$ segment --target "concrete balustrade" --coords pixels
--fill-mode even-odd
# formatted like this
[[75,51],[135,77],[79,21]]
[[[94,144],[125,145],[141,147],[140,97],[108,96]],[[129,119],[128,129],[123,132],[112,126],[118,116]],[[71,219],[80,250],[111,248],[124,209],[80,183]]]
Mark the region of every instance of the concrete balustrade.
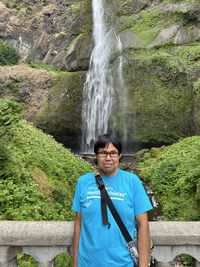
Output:
[[153,251],[152,255],[155,259],[157,263],[156,266],[161,267],[169,267],[174,266],[172,262],[175,257],[181,254],[187,254],[195,258],[196,262],[196,267],[200,267],[200,222],[151,222],[150,225],[151,234],[155,247]]
[[[39,267],[54,267],[54,258],[63,252],[71,255],[72,249],[73,222],[56,222],[52,221],[50,222],[44,221],[36,222],[0,221],[0,267],[16,267],[17,265],[16,255],[19,253],[25,253],[32,256],[38,263]],[[157,267],[173,267],[173,259],[178,255],[184,253],[190,255],[196,260],[195,267],[200,267],[200,222],[150,222],[150,226],[151,236],[154,243],[154,249],[152,255],[154,257]]]

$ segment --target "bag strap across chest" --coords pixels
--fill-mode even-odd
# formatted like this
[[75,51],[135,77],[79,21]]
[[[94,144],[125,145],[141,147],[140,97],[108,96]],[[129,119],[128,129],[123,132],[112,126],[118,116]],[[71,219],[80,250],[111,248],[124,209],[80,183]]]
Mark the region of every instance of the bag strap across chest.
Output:
[[133,259],[135,264],[135,267],[137,267],[139,263],[139,258],[137,248],[137,244],[136,240],[133,240],[123,222],[112,201],[107,191],[103,182],[102,178],[98,172],[95,176],[97,186],[100,191],[101,199],[101,205],[102,221],[104,225],[108,225],[108,228],[110,228],[110,223],[108,222],[107,207],[107,205],[118,226],[121,232],[127,243],[128,248],[129,252]]

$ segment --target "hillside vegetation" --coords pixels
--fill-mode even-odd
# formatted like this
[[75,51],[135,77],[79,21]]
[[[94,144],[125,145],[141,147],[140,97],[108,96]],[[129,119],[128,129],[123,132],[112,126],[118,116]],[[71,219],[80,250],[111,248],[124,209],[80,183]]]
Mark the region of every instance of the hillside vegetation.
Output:
[[73,214],[71,211],[71,205],[76,182],[78,177],[82,174],[86,172],[91,168],[89,164],[85,162],[80,158],[76,156],[55,141],[52,137],[45,134],[19,118],[20,107],[9,98],[5,100],[0,99],[0,220],[73,220]]
[[143,180],[147,181],[155,193],[159,203],[162,205],[162,209],[165,220],[173,220],[196,221],[200,220],[200,214],[199,210],[200,202],[200,164],[199,166],[200,158],[200,136],[192,136],[194,137],[189,137],[177,143],[167,147],[157,148],[153,148],[142,156],[142,161],[139,165],[140,169],[140,175]]

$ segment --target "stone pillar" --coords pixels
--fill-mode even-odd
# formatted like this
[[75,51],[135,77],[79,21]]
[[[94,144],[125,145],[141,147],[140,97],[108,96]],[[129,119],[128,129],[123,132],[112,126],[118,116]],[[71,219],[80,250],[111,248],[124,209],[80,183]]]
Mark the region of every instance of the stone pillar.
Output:
[[17,267],[18,266],[17,261],[17,257],[13,258],[10,262],[9,260],[8,265],[10,267]]
[[196,259],[195,263],[195,267],[200,267],[200,261],[199,263]]
[[0,246],[0,267],[17,267],[17,262],[16,255],[22,251],[21,247],[16,247],[4,246]]

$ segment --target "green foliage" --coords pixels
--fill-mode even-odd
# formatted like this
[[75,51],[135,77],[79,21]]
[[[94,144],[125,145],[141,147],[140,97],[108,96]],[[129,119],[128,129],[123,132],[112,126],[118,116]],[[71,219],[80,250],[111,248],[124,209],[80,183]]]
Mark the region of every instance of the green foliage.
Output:
[[90,165],[78,157],[74,155],[51,137],[36,129],[31,125],[23,121],[19,121],[17,114],[19,108],[17,104],[10,99],[4,100],[0,100],[0,128],[3,135],[0,142],[4,157],[0,172],[0,220],[72,220],[74,215],[71,210],[71,206],[76,182],[78,177],[91,169]]
[[198,163],[200,159],[200,136],[194,136],[183,140],[176,144],[158,149],[155,152],[151,150],[147,157],[143,156],[143,162],[140,163],[140,175],[144,180],[148,181],[150,185],[154,190],[158,200],[162,206],[165,219],[172,220],[199,220],[200,218],[199,210],[200,196],[200,166]]
[[20,106],[11,99],[13,98],[8,98],[5,100],[0,99],[0,176],[1,178],[4,174],[3,168],[5,165],[10,156],[11,152],[9,147],[8,144],[12,139],[14,134],[14,130],[13,126],[14,126],[18,123],[19,119]]
[[[31,256],[21,253],[22,254],[18,254],[17,257],[18,266],[21,267],[36,267],[38,266],[37,263]],[[64,253],[62,253],[55,257],[55,264],[54,262],[55,267],[72,267],[72,257]]]
[[193,257],[186,255],[188,254],[182,254],[179,256],[181,261],[183,265],[184,266],[191,267],[195,266],[195,262],[194,258],[191,258]]
[[63,254],[58,255],[55,259],[55,267],[71,267],[72,265],[72,257],[63,253]]
[[81,3],[79,2],[75,3],[74,3],[71,5],[72,11],[74,14],[79,15],[81,11]]
[[20,57],[19,54],[14,47],[13,47],[7,43],[1,40],[0,41],[0,65],[10,65],[17,64]]
[[[5,4],[7,8],[14,9],[17,11],[19,11],[23,8],[27,15],[32,15],[33,11],[32,5],[34,5],[34,1],[33,4],[28,4],[24,1],[20,0],[3,0],[3,1]],[[46,0],[41,0],[41,1],[44,5],[48,4],[46,2]]]
[[2,99],[0,99],[0,130],[1,130],[5,132],[8,130],[4,127],[9,127],[15,125],[19,120],[19,115],[18,115],[21,110],[20,106],[15,102],[14,102],[12,98],[8,98],[4,100]]
[[[122,16],[120,19],[120,31],[123,31],[129,29],[142,41],[145,47],[152,43],[159,34],[161,30],[166,29],[174,25],[183,25],[191,31],[191,27],[194,26],[195,16],[194,12],[189,9],[181,7],[179,8],[177,7],[171,10],[166,9],[162,6],[156,5],[155,7],[147,8],[135,14],[131,14],[130,16]],[[166,44],[162,44],[162,46],[169,45],[167,42]],[[170,45],[174,45],[171,42]],[[120,12],[121,15],[121,9]]]
[[36,267],[38,266],[37,262],[30,256],[22,253],[20,254],[18,254],[17,257],[17,262],[19,267]]
[[15,92],[18,91],[18,90],[20,86],[20,81],[15,81],[13,82],[12,82],[8,84],[8,88],[9,88],[11,92]]
[[174,47],[173,48],[172,54],[177,57],[179,61],[188,71],[193,72],[197,71],[198,73],[200,66],[200,59],[199,55],[200,51],[200,46],[197,42],[196,44],[186,45]]
[[[1,130],[0,142],[0,220],[72,220],[74,215],[71,211],[71,205],[77,179],[80,175],[90,170],[91,166],[80,158],[75,156],[68,150],[58,143],[50,136],[45,135],[42,131],[36,129],[31,125],[19,119],[20,107],[10,98],[4,100],[0,98],[0,132]],[[25,254],[18,254],[17,259],[19,267],[36,267],[37,263],[33,258]],[[62,253],[55,258],[55,267],[68,267],[72,266],[72,257]]]
[[19,0],[4,0],[5,3],[8,8],[11,8],[20,9],[20,5],[21,1]]
[[33,61],[35,62],[30,61],[29,63],[28,61],[28,65],[33,68],[38,69],[44,69],[48,71],[53,72],[57,74],[64,74],[67,72],[62,71],[59,69],[51,65],[42,63],[43,62],[37,61]]
[[138,14],[135,15],[135,22],[134,26],[131,27],[132,32],[136,34],[144,43],[146,45],[152,42],[159,33],[163,28],[167,28],[172,25],[178,23],[183,23],[184,19],[183,16],[179,15],[174,16],[174,15],[168,12],[163,11],[158,8],[154,8],[152,9],[143,11]]

